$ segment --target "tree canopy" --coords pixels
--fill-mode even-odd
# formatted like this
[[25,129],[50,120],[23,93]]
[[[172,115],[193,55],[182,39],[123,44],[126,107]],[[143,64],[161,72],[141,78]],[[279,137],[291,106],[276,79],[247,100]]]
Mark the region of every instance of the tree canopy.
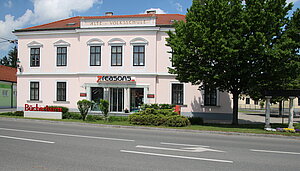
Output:
[[0,65],[2,65],[16,68],[17,66],[18,55],[18,51],[16,46],[14,46],[13,49],[12,49],[8,52],[8,56],[4,56],[1,60],[0,58]]
[[175,32],[169,32],[168,44],[172,49],[172,62],[174,67],[169,69],[169,72],[177,75],[177,79],[183,82],[190,82],[203,88],[206,86],[229,92],[233,95],[233,124],[238,124],[238,98],[241,93],[250,94],[259,94],[265,89],[280,89],[285,85],[289,85],[300,75],[299,46],[299,8],[295,11],[292,18],[288,17],[288,13],[292,8],[293,4],[287,4],[285,0],[248,0],[244,1],[240,0],[194,0],[192,5],[186,15],[186,21],[177,22],[175,25]]

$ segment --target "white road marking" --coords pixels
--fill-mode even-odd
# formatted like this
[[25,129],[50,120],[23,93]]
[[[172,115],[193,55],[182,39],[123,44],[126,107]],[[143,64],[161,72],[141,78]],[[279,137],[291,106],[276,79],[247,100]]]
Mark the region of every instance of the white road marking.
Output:
[[141,145],[137,145],[136,148],[140,148],[153,149],[159,150],[174,151],[189,152],[203,152],[207,151],[218,152],[225,152],[223,151],[222,151],[210,149],[205,148],[201,147],[186,148],[182,149],[167,148],[161,147],[145,146]]
[[121,141],[130,142],[134,142],[135,140],[124,139],[112,138],[102,137],[88,136],[80,135],[70,134],[66,134],[51,132],[46,132],[34,131],[26,130],[12,129],[4,128],[0,128],[0,130],[15,131],[19,132],[34,133],[39,134],[54,135],[61,136],[76,137],[81,138],[98,139],[104,140]]
[[280,151],[276,151],[262,150],[250,149],[250,151],[259,152],[272,153],[285,154],[289,154],[300,155],[300,153],[296,152],[288,152]]
[[170,155],[164,154],[154,153],[150,153],[144,152],[134,151],[120,150],[121,152],[126,153],[141,154],[145,155],[158,156],[164,157],[177,158],[185,159],[198,160],[207,161],[216,162],[229,163],[233,163],[233,161],[225,160],[214,159],[204,158],[191,157],[185,156]]
[[33,139],[24,138],[14,137],[8,136],[0,135],[0,138],[14,139],[17,140],[29,141],[34,142],[45,143],[52,144],[56,142],[54,142],[41,140]]
[[194,147],[202,147],[207,148],[211,146],[196,145],[187,144],[183,144],[173,143],[161,142],[160,144],[168,145],[181,146]]

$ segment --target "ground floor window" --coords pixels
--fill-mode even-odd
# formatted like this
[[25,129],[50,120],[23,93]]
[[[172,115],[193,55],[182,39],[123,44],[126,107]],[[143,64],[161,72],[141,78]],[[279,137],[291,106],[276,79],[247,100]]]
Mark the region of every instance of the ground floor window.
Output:
[[66,101],[66,82],[57,82],[57,101]]
[[144,88],[131,88],[130,91],[130,111],[132,112],[140,110],[141,105],[144,104]]
[[92,110],[95,111],[100,111],[99,107],[100,99],[103,99],[104,98],[103,93],[104,95],[104,89],[101,87],[91,87],[91,100],[93,103]]
[[184,95],[183,84],[172,84],[172,104],[179,105],[183,105],[184,103]]
[[33,101],[39,101],[39,82],[30,82],[30,100]]
[[217,104],[217,89],[213,88],[210,88],[206,86],[204,89],[204,105],[207,106],[216,106]]

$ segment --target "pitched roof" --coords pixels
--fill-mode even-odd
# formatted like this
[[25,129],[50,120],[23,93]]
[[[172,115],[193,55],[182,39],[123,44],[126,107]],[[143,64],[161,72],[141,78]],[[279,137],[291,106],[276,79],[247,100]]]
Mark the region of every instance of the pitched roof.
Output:
[[73,17],[53,22],[41,25],[26,28],[17,30],[14,31],[17,32],[27,31],[46,30],[52,30],[69,29],[73,29],[80,28],[80,20],[83,19],[98,19],[119,18],[133,18],[152,17],[156,17],[156,25],[161,26],[168,26],[172,25],[174,20],[185,20],[185,15],[177,14],[140,14],[136,15],[123,15],[103,16],[81,16]]
[[17,82],[17,75],[16,77],[17,68],[10,67],[6,66],[0,65],[0,81],[16,82]]

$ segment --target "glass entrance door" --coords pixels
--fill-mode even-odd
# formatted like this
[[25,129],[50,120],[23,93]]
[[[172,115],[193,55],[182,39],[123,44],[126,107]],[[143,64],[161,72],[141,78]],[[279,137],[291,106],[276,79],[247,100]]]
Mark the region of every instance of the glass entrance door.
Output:
[[104,89],[101,87],[91,87],[91,101],[94,102],[93,107],[92,105],[92,110],[95,111],[100,111],[99,107],[100,99],[104,99],[103,98]]
[[122,112],[124,108],[124,89],[122,88],[111,88],[110,91],[110,111],[113,112]]
[[131,88],[130,91],[130,110],[131,112],[136,111],[138,111],[143,103],[144,103],[144,89],[142,88]]

